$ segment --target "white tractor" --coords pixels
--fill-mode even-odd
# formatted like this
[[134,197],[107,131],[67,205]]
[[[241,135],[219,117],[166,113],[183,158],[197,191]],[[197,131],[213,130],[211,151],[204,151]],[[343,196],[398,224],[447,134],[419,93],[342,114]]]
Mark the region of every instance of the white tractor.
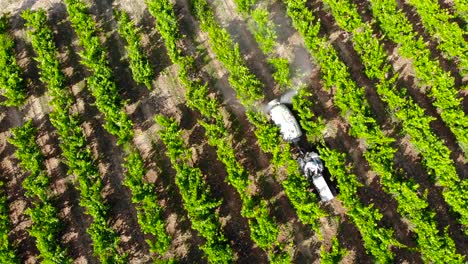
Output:
[[299,148],[300,156],[298,159],[299,166],[302,172],[309,182],[312,182],[319,194],[322,201],[326,202],[332,200],[334,197],[323,176],[324,166],[317,153],[313,152],[306,152],[304,153],[298,145],[298,143],[302,135],[302,132],[298,123],[294,116],[287,106],[275,99],[268,103],[268,111],[272,121],[278,126],[285,141],[293,143]]

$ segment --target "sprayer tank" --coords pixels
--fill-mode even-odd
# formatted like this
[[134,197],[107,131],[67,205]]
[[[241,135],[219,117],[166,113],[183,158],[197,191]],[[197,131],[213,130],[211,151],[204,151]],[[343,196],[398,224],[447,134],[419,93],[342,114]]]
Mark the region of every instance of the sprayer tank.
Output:
[[276,99],[268,103],[268,107],[271,109],[269,113],[273,122],[280,128],[280,131],[285,141],[291,142],[295,142],[299,140],[302,134],[300,127],[295,118],[289,109],[285,105],[280,103]]

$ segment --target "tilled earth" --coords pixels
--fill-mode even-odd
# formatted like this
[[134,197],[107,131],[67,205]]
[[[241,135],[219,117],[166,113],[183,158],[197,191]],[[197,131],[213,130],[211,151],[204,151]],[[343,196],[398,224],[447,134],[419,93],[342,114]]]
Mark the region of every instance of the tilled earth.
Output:
[[[98,163],[105,187],[103,195],[110,208],[109,222],[121,237],[121,249],[128,253],[131,263],[150,263],[151,256],[143,234],[139,229],[130,191],[123,184],[123,150],[118,147],[114,138],[103,129],[103,118],[93,104],[94,100],[87,88],[85,79],[90,73],[79,62],[80,46],[68,20],[64,3],[57,0],[20,1],[0,0],[1,13],[10,12],[12,25],[10,30],[15,42],[15,51],[30,93],[26,106],[20,109],[0,106],[0,179],[5,182],[13,227],[10,238],[17,247],[23,263],[36,263],[38,254],[34,239],[26,232],[31,223],[24,213],[33,201],[25,197],[21,183],[27,175],[21,171],[12,146],[5,141],[11,128],[22,125],[30,117],[39,129],[38,142],[47,159],[46,166],[52,180],[52,189],[63,225],[61,241],[77,263],[97,263],[86,229],[91,220],[79,205],[79,194],[73,186],[74,179],[61,162],[57,135],[48,118],[50,98],[39,78],[33,51],[28,39],[20,12],[27,8],[45,8],[49,14],[49,20],[55,32],[55,42],[59,49],[62,68],[67,78],[67,85],[72,90],[76,100],[73,110],[79,113],[88,142]],[[143,155],[148,172],[147,180],[155,184],[173,242],[167,255],[188,263],[203,263],[203,254],[198,247],[204,241],[192,230],[174,181],[175,172],[164,154],[165,148],[157,137],[154,116],[159,113],[172,116],[179,120],[184,131],[184,138],[192,149],[194,164],[202,170],[215,197],[224,200],[219,211],[226,235],[238,257],[238,263],[267,263],[267,255],[251,241],[247,220],[240,215],[241,201],[238,193],[225,182],[226,172],[224,165],[217,160],[215,149],[207,144],[203,129],[196,121],[200,116],[188,108],[183,95],[186,90],[177,82],[177,67],[171,64],[160,36],[143,0],[90,1],[90,12],[98,23],[103,44],[108,50],[108,58],[128,114],[135,125],[135,144]],[[309,227],[301,224],[277,179],[285,178],[285,171],[274,169],[270,162],[271,157],[260,150],[244,112],[227,80],[228,74],[209,47],[207,38],[190,12],[189,1],[177,0],[175,6],[182,32],[187,36],[183,45],[188,53],[194,55],[201,78],[208,82],[211,90],[223,103],[223,112],[230,121],[237,154],[248,171],[255,188],[270,204],[271,211],[280,226],[280,240],[291,245],[296,263],[317,263],[322,244]],[[407,221],[397,213],[395,200],[383,191],[378,178],[370,169],[363,156],[363,143],[348,135],[349,126],[341,117],[332,100],[334,91],[326,91],[321,84],[318,66],[308,54],[300,36],[293,28],[282,3],[275,1],[260,1],[261,5],[268,6],[278,30],[279,47],[276,52],[290,60],[294,83],[306,83],[314,92],[314,113],[323,117],[327,127],[325,140],[330,146],[348,154],[353,171],[365,185],[358,193],[364,204],[372,204],[383,213],[382,225],[395,230],[395,237],[409,247],[416,246],[413,233],[409,231]],[[311,1],[311,5],[322,22],[322,34],[328,37],[350,69],[353,77],[359,85],[366,88],[367,98],[386,134],[396,138],[395,146],[398,150],[395,161],[396,167],[404,169],[423,188],[429,189],[428,201],[437,214],[436,219],[441,227],[450,225],[449,231],[460,253],[468,254],[468,243],[442,197],[440,188],[433,186],[420,162],[418,155],[386,113],[383,104],[362,71],[363,67],[346,33],[340,30],[331,16],[318,1]],[[272,72],[248,28],[248,20],[239,15],[232,0],[211,0],[218,19],[236,41],[250,68],[265,85],[264,93],[269,101],[283,93],[274,83]],[[116,32],[116,23],[112,16],[112,8],[121,8],[129,12],[141,30],[144,51],[148,54],[156,74],[151,91],[134,83],[128,66],[123,41]],[[324,237],[323,247],[330,248],[331,237],[338,236],[339,243],[351,252],[342,263],[371,263],[371,259],[366,253],[358,230],[346,215],[346,210],[338,199],[322,207],[332,216],[321,220]],[[462,153],[430,102],[416,88],[408,90],[419,104],[438,119],[434,122],[435,131],[451,150],[460,175],[468,175]],[[394,56],[391,61],[400,72],[400,82],[407,87],[414,87],[414,76],[410,62]],[[420,255],[408,249],[396,249],[398,263],[421,263]],[[389,43],[386,47],[390,54],[396,48]],[[465,80],[456,75],[458,86]],[[365,18],[367,11],[361,10]]]

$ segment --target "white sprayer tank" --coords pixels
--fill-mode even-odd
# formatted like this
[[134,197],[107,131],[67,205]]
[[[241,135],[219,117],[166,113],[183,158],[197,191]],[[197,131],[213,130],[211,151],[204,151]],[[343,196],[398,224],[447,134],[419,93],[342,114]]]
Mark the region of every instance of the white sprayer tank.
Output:
[[267,104],[270,110],[269,113],[272,120],[280,129],[280,131],[285,141],[291,142],[298,141],[302,134],[300,127],[290,110],[283,104],[279,103],[278,100],[273,100]]
[[312,178],[313,183],[319,194],[321,199],[321,201],[326,202],[332,200],[334,197],[329,188],[323,176],[322,175],[318,175],[313,177]]

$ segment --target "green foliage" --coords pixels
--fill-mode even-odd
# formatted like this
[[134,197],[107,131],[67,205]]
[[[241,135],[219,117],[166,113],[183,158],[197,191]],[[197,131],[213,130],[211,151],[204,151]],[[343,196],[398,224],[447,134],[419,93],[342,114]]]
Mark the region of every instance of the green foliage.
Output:
[[[132,192],[132,201],[136,204],[138,223],[144,233],[153,235],[153,239],[146,239],[151,251],[163,255],[169,248],[172,238],[167,234],[161,208],[157,201],[157,197],[154,188],[143,179],[146,173],[142,157],[138,151],[132,147],[127,156],[123,165],[126,169],[126,177],[124,183]],[[129,58],[133,78],[137,83],[146,85],[148,89],[151,89],[151,83],[154,73],[151,67],[148,59],[142,50],[140,42],[141,38],[137,29],[127,13],[118,9],[114,9],[114,16],[118,24],[118,31],[122,38],[126,40],[127,44],[126,48]]]
[[315,117],[315,116],[311,109],[313,105],[311,96],[313,95],[311,93],[307,92],[305,88],[301,88],[296,95],[292,98],[293,109],[298,112],[299,120],[301,127],[307,134],[308,139],[312,142],[318,142],[322,140],[322,134],[325,128],[325,124],[323,120],[319,117]]
[[[417,79],[417,85],[431,97],[433,106],[438,110],[442,119],[453,133],[466,157],[468,157],[468,125],[468,118],[465,114],[461,106],[461,98],[457,98],[457,92],[455,88],[455,79],[447,72],[443,71],[438,61],[433,59],[430,51],[422,38],[415,33],[410,22],[402,12],[398,10],[396,2],[389,0],[370,0],[372,13],[379,23],[382,30],[387,38],[399,45],[397,50],[402,57],[410,58],[414,67],[415,75]],[[465,52],[466,57],[468,52]]]
[[206,253],[209,263],[232,263],[234,256],[232,250],[222,231],[217,210],[222,201],[213,200],[209,186],[207,185],[201,172],[198,168],[192,167],[188,164],[192,158],[190,150],[185,145],[181,136],[181,132],[177,124],[173,119],[158,115],[154,118],[162,128],[158,133],[167,148],[166,154],[170,159],[173,167],[176,171],[176,177],[175,181],[183,200],[183,205],[187,212],[192,224],[193,228],[198,231],[199,235],[207,240],[200,248]]
[[[316,197],[307,190],[308,182],[300,173],[297,163],[292,157],[289,146],[285,145],[279,137],[278,129],[270,123],[261,113],[248,110],[247,116],[250,122],[255,128],[255,134],[262,150],[273,155],[272,163],[278,167],[287,167],[288,179],[282,182],[283,187],[289,199],[295,208],[300,220],[307,224],[310,224],[319,237],[321,237],[321,233],[317,219],[327,214],[318,207]],[[269,56],[268,61],[275,69],[273,76],[276,82],[282,86],[287,86],[291,85],[290,81],[289,64],[286,58],[275,57],[273,50],[277,37],[274,25],[268,18],[269,15],[267,9],[252,9],[253,4],[243,10],[250,14],[253,20],[250,29],[260,46],[265,55]],[[198,14],[202,29],[204,24],[210,24],[204,21],[215,21],[210,11],[206,11]],[[217,54],[218,59],[222,61],[229,71],[228,61],[223,62],[223,54]],[[242,12],[245,2],[241,1],[234,1]],[[218,29],[214,26],[207,26],[205,30],[211,31],[222,30]],[[237,90],[235,81],[230,83],[232,87]],[[212,46],[218,44],[212,38]],[[231,72],[231,76],[236,74],[236,72]],[[199,3],[202,7],[205,4]],[[243,104],[249,109],[248,105]]]
[[[357,193],[357,189],[363,185],[357,181],[356,175],[349,173],[345,166],[345,155],[329,149],[323,146],[320,150],[321,157],[325,162],[329,170],[333,177],[337,182],[340,189],[339,199],[348,210],[347,214],[355,224],[362,236],[366,250],[372,254],[379,263],[386,263],[391,262],[394,258],[394,254],[391,250],[392,247],[401,245],[393,236],[393,231],[382,227],[378,227],[379,222],[383,216],[380,212],[371,205],[366,206],[360,202]],[[329,260],[332,260],[332,256],[328,256]]]
[[[39,56],[37,59],[40,63],[41,73],[41,79],[47,82],[52,99],[51,103],[55,109],[51,114],[51,122],[58,130],[61,141],[61,146],[67,163],[72,171],[74,169],[79,170],[80,175],[85,175],[95,181],[96,187],[102,186],[97,170],[93,164],[90,150],[86,146],[86,141],[83,133],[79,127],[78,117],[71,114],[69,109],[74,100],[63,84],[65,78],[59,68],[59,63],[56,56],[57,51],[53,43],[52,34],[47,25],[47,17],[43,11],[33,13],[29,12],[24,14],[29,26],[33,27],[34,31],[29,32],[32,38],[33,46],[36,49]],[[150,246],[150,250],[162,254],[167,250],[170,243],[170,236],[167,235],[161,213],[161,209],[158,203],[153,189],[148,183],[144,182],[143,178],[146,171],[143,166],[143,162],[140,155],[136,150],[127,155],[126,161],[123,165],[127,170],[124,183],[132,192],[132,201],[137,204],[137,215],[139,223],[144,233],[151,234],[156,238],[146,240]],[[93,188],[94,193],[93,197],[97,196],[100,192],[100,188]],[[79,166],[80,162],[83,168],[91,169],[86,175]],[[114,232],[109,229],[104,232],[110,234]],[[116,244],[113,241],[111,246],[116,248]],[[80,190],[88,193],[92,190]],[[96,244],[102,244],[101,241]]]
[[147,239],[151,252],[155,252],[162,255],[167,251],[170,245],[171,238],[167,233],[165,229],[165,223],[162,214],[162,209],[158,203],[154,188],[148,183],[143,180],[146,173],[141,155],[138,151],[135,150],[128,154],[123,165],[126,169],[124,184],[126,186],[132,191],[132,201],[136,206],[138,222],[143,232],[147,234],[152,234],[156,239]]
[[2,95],[7,99],[1,104],[8,106],[20,106],[24,104],[27,96],[26,86],[22,77],[20,68],[17,63],[14,53],[14,44],[8,35],[7,31],[8,27],[8,19],[7,15],[0,16],[0,88],[3,92]]
[[[325,87],[329,88],[333,86],[337,89],[335,97],[335,103],[342,111],[343,116],[351,125],[350,135],[366,140],[367,150],[364,155],[372,169],[381,177],[381,182],[385,191],[393,195],[398,203],[398,211],[411,222],[413,229],[418,236],[418,242],[425,259],[437,262],[460,262],[462,258],[459,254],[455,253],[454,242],[447,236],[440,236],[434,220],[434,213],[429,210],[424,196],[417,192],[419,186],[409,179],[402,178],[393,168],[393,155],[395,151],[390,145],[393,140],[384,136],[370,112],[369,106],[363,95],[363,90],[357,87],[350,77],[346,66],[340,61],[336,52],[328,43],[326,39],[318,37],[319,24],[315,23],[313,14],[306,8],[305,1],[299,0],[286,0],[288,14],[292,19],[294,25],[304,38],[306,46],[310,52],[320,64]],[[348,20],[347,25],[354,20]]]
[[[464,40],[467,32],[460,28],[456,22],[453,22],[454,16],[450,14],[448,10],[442,9],[437,2],[426,0],[410,0],[407,2],[415,8],[421,19],[422,24],[429,34],[439,42],[438,48],[447,58],[451,59],[458,58],[460,71],[462,76],[468,74],[468,42]],[[456,7],[466,8],[464,9],[467,10],[468,5],[465,1],[464,5],[462,4],[456,3]]]
[[288,178],[281,183],[288,198],[294,207],[299,218],[303,223],[311,225],[312,229],[321,237],[321,232],[318,219],[327,215],[319,206],[317,199],[314,193],[308,191],[309,182],[306,179],[300,172],[297,162],[292,156],[289,145],[284,143],[280,137],[278,128],[267,120],[266,116],[259,112],[247,111],[247,118],[255,127],[255,134],[260,148],[265,152],[272,154],[272,164],[278,167],[287,167]]
[[[165,41],[166,48],[169,56],[173,62],[181,63],[183,61],[183,57],[180,50],[177,46],[177,40],[181,39],[181,35],[178,28],[178,21],[173,9],[172,5],[169,1],[145,0],[147,5],[150,13],[157,19],[156,21],[158,29],[162,37]],[[188,61],[185,63],[189,63]]]
[[26,191],[26,197],[36,197],[42,201],[48,201],[48,193],[47,188],[49,184],[49,178],[45,172],[45,169],[43,164],[44,160],[44,156],[41,152],[39,147],[35,141],[35,138],[37,131],[30,120],[21,127],[11,129],[12,136],[7,140],[16,147],[15,155],[20,161],[20,165],[26,172],[30,172],[30,175],[23,181],[23,186]]
[[291,256],[288,252],[279,252],[281,253],[274,254],[270,254],[269,257],[269,262],[272,264],[287,264],[292,263]]
[[247,14],[252,11],[253,7],[257,1],[258,0],[235,0],[236,5],[239,11],[244,14]]
[[37,132],[31,121],[28,121],[21,127],[11,129],[12,136],[7,140],[16,147],[15,156],[20,160],[20,164],[24,171],[30,174],[23,182],[23,186],[27,196],[38,200],[33,203],[33,207],[27,209],[26,214],[30,217],[33,224],[29,230],[29,234],[36,239],[36,245],[39,251],[39,257],[45,263],[72,263],[72,259],[68,257],[65,249],[63,249],[59,243],[59,234],[61,230],[60,221],[57,208],[52,205],[48,189],[49,185],[49,179],[44,166],[44,157],[35,141]]
[[467,2],[464,0],[455,0],[453,1],[455,6],[454,6],[456,13],[460,18],[464,20],[465,23],[467,23],[465,27],[465,32],[467,31],[468,27],[468,2]]
[[[202,84],[200,80],[189,77],[189,72],[193,71],[194,67],[189,63],[194,60],[191,57],[182,55],[179,50],[169,51],[173,56],[173,62],[180,66],[179,79],[185,86],[187,90],[186,96],[189,106],[199,111],[205,117],[204,121],[198,121],[205,129],[205,133],[208,139],[208,143],[216,148],[218,158],[226,167],[228,176],[227,180],[229,184],[236,188],[242,200],[242,209],[241,214],[248,219],[252,240],[261,248],[265,250],[271,250],[277,242],[277,238],[279,231],[278,226],[269,214],[266,202],[258,197],[252,196],[247,189],[250,183],[246,170],[237,160],[232,142],[222,114],[221,114],[219,102],[215,99],[209,97],[206,84]],[[171,24],[171,17],[175,17],[172,7],[165,1],[152,1],[147,3],[150,7],[150,11],[156,19],[156,24],[164,39],[167,47],[172,47],[176,50],[176,42],[180,40],[180,34],[175,34],[178,30],[178,24]],[[164,26],[170,24],[172,28],[167,28]]]
[[27,21],[26,25],[32,29],[28,31],[34,49],[36,52],[41,81],[45,82],[52,99],[49,104],[54,108],[50,115],[50,121],[57,131],[64,160],[69,169],[68,173],[75,175],[78,182],[76,187],[80,192],[80,204],[93,219],[91,224],[87,231],[90,235],[93,242],[94,251],[103,263],[125,263],[125,256],[119,255],[117,251],[119,238],[115,231],[110,228],[106,220],[107,216],[107,207],[104,203],[101,193],[103,186],[98,170],[92,157],[91,151],[86,145],[86,139],[82,130],[78,116],[69,112],[74,99],[64,85],[64,76],[60,69],[57,53],[57,49],[53,41],[53,34],[47,23],[47,14],[42,10],[32,12],[28,10],[22,14]]
[[18,264],[19,260],[16,254],[16,252],[12,244],[9,242],[8,237],[9,232],[12,228],[11,222],[9,216],[10,214],[6,196],[3,190],[4,186],[3,181],[0,181],[0,241],[0,262],[8,264]]
[[[290,78],[289,63],[287,59],[276,55],[274,50],[276,43],[277,35],[274,23],[269,17],[269,13],[267,9],[258,7],[254,9],[252,4],[246,11],[245,15],[249,15],[252,18],[249,22],[249,28],[263,53],[267,58],[267,62],[272,66],[274,71],[272,75],[275,81],[283,88],[291,86]],[[234,1],[239,9],[245,4],[245,1],[238,0]]]
[[228,80],[236,92],[238,97],[242,104],[250,106],[257,100],[260,100],[264,97],[262,93],[263,85],[250,71],[246,66],[237,44],[234,44],[228,32],[219,25],[215,18],[212,10],[205,0],[197,0],[192,2],[193,13],[200,22],[200,26],[202,30],[208,33],[211,46],[218,59],[230,73]]
[[[453,162],[450,157],[450,151],[438,137],[431,130],[430,123],[433,119],[432,117],[425,115],[424,110],[402,92],[398,92],[395,82],[397,75],[391,72],[391,66],[384,51],[383,45],[379,43],[378,39],[373,37],[371,26],[361,21],[358,13],[356,7],[351,5],[345,0],[324,0],[330,6],[333,13],[337,19],[337,23],[346,30],[353,33],[353,41],[355,49],[365,62],[365,70],[366,74],[370,79],[374,78],[378,81],[377,90],[383,101],[387,103],[391,111],[403,124],[402,128],[405,133],[409,135],[410,141],[417,151],[419,151],[423,159],[423,163],[426,167],[430,175],[435,175],[435,182],[444,187],[443,195],[449,205],[453,207],[454,211],[461,215],[460,221],[463,225],[468,226],[468,204],[466,199],[462,198],[468,196],[468,190],[467,185],[462,182],[458,176]],[[350,19],[343,19],[346,17],[354,17],[353,23],[349,23]]]
[[40,253],[38,257],[42,259],[42,263],[71,263],[74,261],[67,255],[67,251],[59,245],[59,239],[60,231],[62,228],[60,221],[58,218],[58,209],[49,202],[43,201],[44,202],[34,203],[33,207],[27,209],[26,214],[30,217],[33,224],[28,231],[30,235],[36,239],[36,245]]
[[[307,190],[309,184],[305,178],[300,174],[297,162],[293,159],[288,145],[284,144],[279,137],[278,128],[270,123],[262,113],[256,112],[251,110],[247,110],[246,113],[250,123],[255,127],[255,134],[262,150],[273,155],[272,162],[276,167],[287,167],[288,178],[281,182],[285,190],[286,194],[296,210],[296,212],[303,223],[310,224],[320,237],[320,232],[318,218],[326,215],[324,211],[319,208],[315,195]],[[252,108],[250,103],[263,97],[258,89],[259,96],[246,93],[244,88],[248,87],[253,90],[253,86],[244,86],[236,80],[245,79],[249,83],[256,83],[260,89],[262,83],[257,80],[245,65],[245,62],[239,52],[238,48],[232,44],[232,40],[226,31],[222,29],[215,19],[212,11],[208,4],[205,0],[197,0],[193,2],[193,11],[200,23],[201,29],[208,33],[210,39],[210,43],[217,57],[230,72],[229,81],[231,85],[237,92],[237,96],[246,109]],[[237,59],[228,59],[233,57]]]
[[106,52],[104,48],[101,44],[96,30],[97,26],[93,19],[88,13],[86,5],[81,0],[66,0],[65,2],[70,21],[78,37],[80,44],[84,50],[78,54],[81,56],[81,63],[90,70],[93,74],[87,78],[87,82],[94,98],[96,107],[104,116],[106,122],[104,128],[111,134],[118,138],[118,144],[123,144],[129,142],[133,137],[132,123],[126,114],[123,108],[123,103],[119,97],[117,88],[113,78],[112,72],[108,64]]
[[125,47],[129,58],[130,66],[133,76],[134,80],[139,84],[144,84],[147,88],[151,90],[151,82],[154,77],[154,73],[152,68],[146,55],[143,53],[141,45],[141,37],[135,25],[126,12],[118,9],[114,9],[114,16],[117,22],[118,26],[117,28],[120,35],[125,40],[127,44]]
[[289,63],[287,59],[285,58],[274,57],[269,59],[268,60],[269,64],[272,65],[275,70],[272,75],[274,79],[280,86],[284,87],[291,86],[290,76]]
[[250,14],[253,20],[250,24],[251,30],[260,48],[264,54],[269,54],[274,52],[274,46],[276,45],[276,41],[277,37],[273,22],[268,17],[269,13],[266,9],[256,8]]
[[[363,185],[357,181],[357,177],[349,172],[345,165],[345,155],[329,149],[324,142],[319,142],[319,152],[321,157],[324,161],[332,176],[337,183],[340,191],[339,199],[347,210],[347,214],[355,224],[362,236],[364,243],[364,247],[381,263],[385,263],[390,261],[395,257],[391,251],[391,247],[401,245],[394,238],[391,230],[384,228],[378,227],[379,220],[383,217],[372,205],[366,206],[361,203],[357,194],[357,189]],[[304,90],[306,89],[301,89],[293,99],[293,104],[294,108],[298,113],[299,121],[309,140],[317,142],[317,138],[321,136],[324,128],[323,123],[320,119],[314,120],[314,116],[310,109],[313,103],[307,97],[312,95]],[[322,247],[321,256],[322,263],[337,263],[340,258],[344,255],[345,251],[338,247],[338,242],[336,238],[332,241],[337,245],[333,245],[331,251],[327,252]]]
[[332,245],[330,251],[328,252],[327,253],[322,245],[321,256],[321,263],[324,264],[335,264],[340,262],[343,258],[345,256],[349,253],[348,252],[345,248],[342,248],[339,244],[337,237],[333,237],[332,241]]

